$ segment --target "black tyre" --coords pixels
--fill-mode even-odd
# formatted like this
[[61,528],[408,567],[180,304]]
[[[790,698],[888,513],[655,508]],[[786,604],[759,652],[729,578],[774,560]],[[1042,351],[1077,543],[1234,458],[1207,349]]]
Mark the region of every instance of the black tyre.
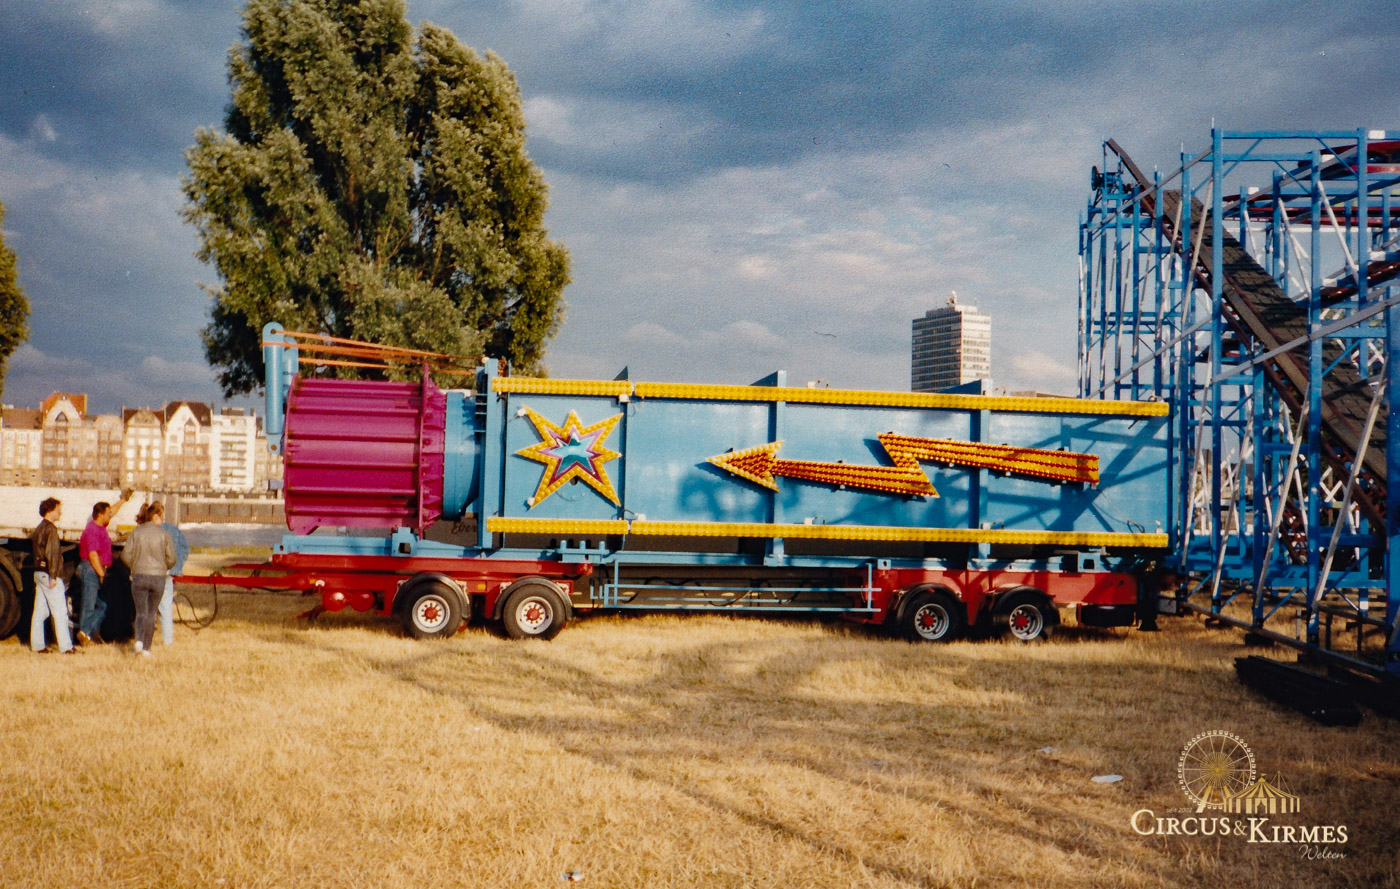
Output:
[[0,570],[0,639],[8,638],[18,627],[23,609],[20,600],[19,590],[9,574],[5,570]]
[[966,626],[966,618],[961,603],[953,596],[945,591],[935,590],[915,593],[902,612],[900,620],[900,628],[907,639],[917,642],[943,642],[958,638],[963,634]]
[[468,607],[452,587],[440,581],[428,581],[415,585],[400,595],[404,597],[400,605],[402,621],[406,631],[415,638],[422,639],[450,637],[459,629],[466,614]]
[[1029,587],[1005,593],[998,601],[993,612],[994,625],[999,632],[1004,632],[1023,643],[1036,642],[1049,638],[1059,623],[1058,611],[1046,595]]
[[505,629],[510,638],[521,639],[526,638],[551,639],[559,633],[567,620],[567,611],[562,598],[552,587],[541,583],[530,583],[519,587],[510,593],[503,606],[502,615]]

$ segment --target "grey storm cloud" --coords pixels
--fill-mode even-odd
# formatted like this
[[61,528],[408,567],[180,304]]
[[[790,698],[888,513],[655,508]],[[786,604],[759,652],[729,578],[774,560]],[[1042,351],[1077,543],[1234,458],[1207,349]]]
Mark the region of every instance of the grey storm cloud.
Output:
[[226,94],[223,59],[236,34],[239,4],[217,0],[184,3],[117,0],[113,2],[59,3],[0,0],[0,81],[5,91],[0,106],[0,133],[16,140],[27,135],[35,119],[44,118],[56,133],[47,155],[81,162],[84,167],[97,170],[176,169],[197,125],[217,123]]
[[[574,255],[569,317],[548,356],[556,376],[610,375],[627,363],[638,376],[748,381],[784,365],[794,378],[884,389],[907,386],[909,321],[953,290],[994,317],[993,371],[999,386],[1068,390],[1073,386],[1077,220],[1104,138],[1116,137],[1144,167],[1174,165],[1179,151],[1204,149],[1212,120],[1231,130],[1400,126],[1400,87],[1389,74],[1400,39],[1392,2],[1044,2],[993,0],[957,4],[564,0],[409,0],[408,18],[450,26],[464,43],[505,57],[521,83],[532,151],[551,185],[550,229]],[[6,239],[19,255],[21,280],[34,305],[31,341],[6,380],[7,400],[31,404],[56,388],[84,386],[99,406],[217,395],[198,343],[214,272],[194,260],[195,234],[180,222],[179,178],[197,126],[220,126],[228,99],[225,55],[240,36],[238,0],[0,0],[0,198],[8,209]]]
[[[1393,57],[1400,21],[1390,3],[1075,3],[988,2],[963,4],[605,3],[561,1],[511,3],[411,2],[410,19],[445,23],[468,44],[498,50],[517,71],[527,94],[563,99],[583,109],[666,109],[641,118],[658,129],[656,137],[561,151],[546,141],[537,152],[552,168],[625,178],[672,178],[733,165],[781,163],[817,150],[867,151],[921,133],[1065,112],[1045,100],[1099,82],[1127,98],[1137,96],[1140,114],[1180,118],[1203,93],[1226,111],[1276,116],[1324,99],[1335,116],[1373,107],[1368,91]],[[223,56],[236,39],[240,3],[218,0],[51,3],[4,0],[0,4],[0,80],[5,86],[0,132],[18,139],[41,117],[64,136],[53,150],[99,168],[142,166],[171,169],[170,155],[190,144],[194,127],[219,124],[227,97]],[[1271,80],[1286,88],[1261,92]]]
[[514,61],[526,90],[578,104],[582,116],[635,107],[654,111],[643,119],[658,130],[651,138],[557,149],[546,140],[539,154],[557,168],[594,175],[671,180],[739,163],[778,164],[817,151],[867,151],[925,133],[1076,113],[1093,117],[1106,91],[1130,106],[1125,125],[1154,116],[1201,125],[1215,112],[1274,124],[1323,99],[1335,117],[1374,108],[1369,90],[1383,73],[1400,27],[1387,2],[1318,5],[1306,2],[1199,3],[1073,3],[993,2],[957,4],[803,3],[630,4],[517,3],[480,14],[450,3],[421,5],[434,18]]

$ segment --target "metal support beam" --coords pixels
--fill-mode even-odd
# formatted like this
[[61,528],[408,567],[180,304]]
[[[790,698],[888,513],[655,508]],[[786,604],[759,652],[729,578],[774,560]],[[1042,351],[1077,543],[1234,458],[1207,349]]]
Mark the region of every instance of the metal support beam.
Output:
[[1400,491],[1388,484],[1400,463],[1400,369],[1386,360],[1380,389],[1366,387],[1391,349],[1400,348],[1400,284],[1391,284],[1400,249],[1395,241],[1397,179],[1371,171],[1371,153],[1378,140],[1396,138],[1373,130],[1236,132],[1212,128],[1209,149],[1198,154],[1182,150],[1179,167],[1147,177],[1115,142],[1106,142],[1100,186],[1087,202],[1081,229],[1081,394],[1109,398],[1156,396],[1172,404],[1173,490],[1168,533],[1175,547],[1167,560],[1218,614],[1240,593],[1252,599],[1253,626],[1284,620],[1280,602],[1302,604],[1298,644],[1312,651],[1330,643],[1317,616],[1336,595],[1367,621],[1374,590],[1385,589],[1385,658],[1373,646],[1363,655],[1400,673]]

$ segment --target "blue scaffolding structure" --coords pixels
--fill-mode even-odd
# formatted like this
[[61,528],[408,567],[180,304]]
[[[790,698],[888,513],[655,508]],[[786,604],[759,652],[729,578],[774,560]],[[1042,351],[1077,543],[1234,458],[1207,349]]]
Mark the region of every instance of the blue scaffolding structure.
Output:
[[1247,639],[1290,643],[1334,664],[1376,672],[1400,672],[1400,486],[1387,485],[1400,457],[1400,368],[1390,359],[1400,342],[1400,142],[1377,130],[1229,132],[1215,129],[1206,152],[1181,155],[1177,169],[1146,175],[1113,140],[1106,142],[1080,227],[1079,389],[1082,397],[1164,399],[1172,405],[1171,569],[1180,579],[1175,603],[1251,631]]

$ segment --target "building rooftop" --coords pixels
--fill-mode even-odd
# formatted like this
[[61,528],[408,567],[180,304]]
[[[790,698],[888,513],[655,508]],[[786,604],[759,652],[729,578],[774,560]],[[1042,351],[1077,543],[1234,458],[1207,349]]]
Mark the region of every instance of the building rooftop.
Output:
[[166,403],[163,414],[164,421],[168,423],[174,414],[183,406],[188,407],[197,422],[204,427],[211,424],[211,407],[206,403],[194,401],[174,401]]
[[40,411],[45,414],[59,401],[65,399],[71,402],[80,414],[86,416],[87,412],[87,394],[54,392],[41,403]]
[[154,410],[150,408],[123,408],[121,414],[122,421],[124,425],[130,422],[139,415],[144,413],[149,418],[151,422],[159,423],[160,412]]
[[38,409],[5,407],[0,414],[0,426],[19,429],[42,429],[43,411]]

